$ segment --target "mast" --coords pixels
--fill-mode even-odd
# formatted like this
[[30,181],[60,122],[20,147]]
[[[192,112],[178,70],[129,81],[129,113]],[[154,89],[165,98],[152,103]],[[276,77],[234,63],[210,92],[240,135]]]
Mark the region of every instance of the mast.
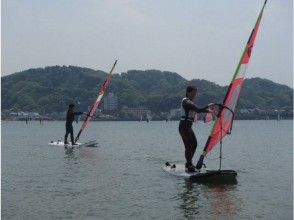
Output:
[[87,112],[87,116],[82,125],[81,128],[78,133],[77,137],[75,138],[75,142],[77,142],[82,132],[88,124],[90,121],[95,112],[99,105],[107,88],[110,83],[112,77],[112,73],[117,63],[117,61],[116,59],[110,71],[107,75],[106,79],[103,84],[94,103],[92,105],[88,113]]
[[224,136],[231,133],[234,117],[234,113],[240,93],[245,77],[246,70],[250,60],[251,54],[256,38],[263,13],[267,0],[265,0],[254,27],[251,33],[246,45],[239,62],[235,71],[231,82],[228,88],[227,92],[223,101],[222,106],[214,123],[209,137],[208,138],[202,154],[199,159],[196,167],[199,169],[202,167],[204,158],[208,152],[209,152],[220,142],[220,168],[221,170],[222,144],[222,140]]

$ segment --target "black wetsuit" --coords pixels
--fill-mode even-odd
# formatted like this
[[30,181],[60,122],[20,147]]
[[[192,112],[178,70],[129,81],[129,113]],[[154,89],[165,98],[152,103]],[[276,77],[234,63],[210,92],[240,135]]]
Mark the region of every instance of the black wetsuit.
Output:
[[67,143],[67,138],[70,133],[70,136],[72,144],[76,143],[74,141],[73,128],[72,123],[74,120],[75,115],[80,115],[84,113],[82,112],[74,112],[73,110],[69,109],[67,112],[66,119],[66,123],[65,125],[66,129],[66,133],[64,139],[64,143]]
[[194,119],[196,113],[207,113],[208,111],[208,106],[207,106],[203,108],[198,108],[189,98],[185,97],[182,101],[181,105],[182,113],[181,119],[179,125],[179,132],[182,138],[185,148],[186,167],[192,166],[192,159],[196,150],[197,146],[197,140],[195,135],[192,129],[192,126]]

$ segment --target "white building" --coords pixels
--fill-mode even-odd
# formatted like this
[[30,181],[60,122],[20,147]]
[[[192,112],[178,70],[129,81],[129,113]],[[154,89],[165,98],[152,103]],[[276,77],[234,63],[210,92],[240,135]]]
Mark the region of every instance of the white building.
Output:
[[143,119],[144,121],[147,117],[150,121],[151,119],[151,111],[147,108],[141,107],[135,108],[123,107],[122,111],[123,110],[126,113],[128,113],[132,115],[136,118],[139,119]]
[[41,117],[39,113],[35,112],[21,112],[23,111],[17,113],[18,119],[22,120],[25,119],[34,119],[34,120],[39,118]]
[[170,112],[170,117],[173,118],[177,118],[181,116],[181,109],[179,108],[177,109],[171,109]]
[[118,98],[116,94],[115,96],[115,94],[111,92],[109,93],[104,97],[103,102],[103,110],[106,111],[113,111],[117,110],[118,106]]

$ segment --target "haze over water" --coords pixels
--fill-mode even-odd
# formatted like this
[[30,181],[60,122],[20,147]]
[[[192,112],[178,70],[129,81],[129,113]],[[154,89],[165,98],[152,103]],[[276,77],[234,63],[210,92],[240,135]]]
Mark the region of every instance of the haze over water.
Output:
[[[218,186],[202,185],[188,182],[183,179],[170,176],[161,170],[161,165],[167,161],[184,162],[184,148],[177,130],[178,122],[92,122],[81,137],[81,141],[98,140],[99,148],[82,148],[71,153],[67,152],[61,147],[54,147],[47,145],[50,140],[62,139],[64,132],[64,122],[45,122],[41,125],[37,122],[31,122],[28,126],[23,122],[14,122],[2,121],[2,219],[165,219],[292,219],[292,164],[293,132],[292,121],[235,121],[232,135],[224,139],[223,153],[225,158],[223,162],[223,169],[235,169],[238,173],[236,185]],[[194,162],[199,156],[210,130],[209,126],[199,123],[194,125],[199,144]],[[212,169],[218,169],[218,147],[206,158],[206,165]],[[75,125],[75,133],[81,124]]]

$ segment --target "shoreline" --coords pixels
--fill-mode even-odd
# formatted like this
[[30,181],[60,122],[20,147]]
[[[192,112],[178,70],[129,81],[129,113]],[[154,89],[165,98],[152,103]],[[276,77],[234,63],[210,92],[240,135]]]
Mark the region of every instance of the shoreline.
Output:
[[[156,121],[157,122],[176,122],[180,120],[167,120],[169,121],[163,120],[150,120],[149,122],[145,121],[131,120],[92,120],[92,122],[140,122],[144,123],[145,122],[147,123]],[[293,121],[293,118],[284,118],[279,120],[275,119],[267,119],[259,118],[257,119],[234,119],[234,121],[291,121],[289,120]],[[65,122],[65,120],[61,120],[55,119],[57,120],[42,120],[42,122]],[[13,120],[1,119],[1,123],[2,121],[13,122],[13,121],[20,122],[27,122],[24,120]],[[39,120],[28,120],[28,122],[39,122]],[[83,122],[83,120],[82,120],[78,122]],[[201,121],[203,120],[199,120],[197,121]]]

